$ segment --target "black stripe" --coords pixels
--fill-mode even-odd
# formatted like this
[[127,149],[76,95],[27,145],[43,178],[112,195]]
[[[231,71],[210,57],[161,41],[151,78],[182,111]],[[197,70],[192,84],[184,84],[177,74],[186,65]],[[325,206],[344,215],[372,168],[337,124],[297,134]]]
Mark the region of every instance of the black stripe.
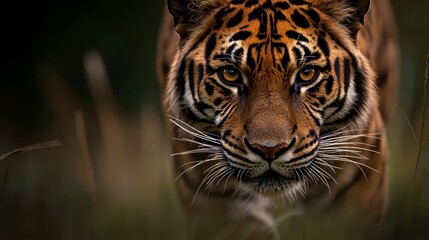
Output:
[[223,54],[215,54],[213,57],[214,60],[226,61],[230,63],[235,63],[235,61],[232,57],[231,55]]
[[[305,107],[309,114],[313,119],[317,126],[321,126],[321,120],[315,116],[311,110],[308,106],[304,104]],[[316,110],[314,111],[317,111],[320,115],[320,111]],[[313,108],[312,110],[314,110]]]
[[324,111],[323,110],[315,109],[315,107],[310,105],[310,107],[313,111],[314,112],[318,113],[320,118],[322,117],[320,116],[323,116]]
[[222,137],[224,138],[222,138],[225,143],[229,146],[235,149],[240,151],[241,152],[245,154],[247,154],[247,152],[239,146],[238,145],[233,143],[226,138]]
[[310,27],[310,24],[305,17],[298,12],[298,10],[295,10],[291,17],[292,21],[299,27],[304,28],[304,29]]
[[297,6],[302,5],[308,5],[308,3],[302,0],[289,0],[289,3],[293,5],[299,5]]
[[223,140],[232,135],[232,130],[228,129],[229,130],[225,130],[223,134],[221,139]]
[[196,81],[201,82],[202,82],[204,75],[204,66],[201,62],[199,65],[198,63],[198,80]]
[[181,104],[183,101],[183,99],[185,91],[185,78],[184,74],[186,65],[185,57],[181,62],[178,69],[177,70],[175,80],[175,85],[178,95],[178,100]]
[[363,107],[364,103],[369,96],[368,97],[368,92],[365,87],[365,78],[362,72],[360,72],[355,59],[354,56],[350,56],[352,59],[352,65],[356,72],[355,74],[355,78],[354,85],[356,89],[355,88],[355,93],[356,95],[355,100],[352,104],[348,113],[341,119],[335,121],[331,124],[338,124],[346,122],[346,121],[351,122],[360,114],[359,110]]
[[[209,35],[211,31],[211,29],[208,29],[205,33],[201,35],[201,36],[192,46],[186,55],[188,55],[188,53],[192,51],[202,43]],[[186,59],[185,57],[184,59]]]
[[269,9],[274,11],[275,10],[271,1],[272,0],[267,0],[263,3],[262,7],[265,9]]
[[[294,158],[287,162],[288,164],[291,163],[299,161],[312,155],[315,155],[313,154],[317,151],[317,147],[314,148],[309,152],[298,157]],[[294,166],[293,164],[292,166]]]
[[248,17],[248,21],[257,20],[260,22],[259,27],[258,38],[262,39],[266,37],[267,25],[267,14],[263,9],[262,7],[257,7],[259,8],[256,8],[250,13]]
[[260,20],[260,18],[262,14],[263,11],[261,7],[257,7],[259,8],[255,8],[248,16],[248,20],[249,22],[253,20]]
[[226,52],[226,53],[228,56],[232,56],[232,53],[234,49],[237,45],[235,42],[234,44],[233,44],[229,47],[228,48]]
[[340,80],[340,62],[339,57],[336,57],[334,64],[334,68],[337,79]]
[[271,37],[276,40],[280,39],[281,37],[282,36],[278,34],[277,29],[277,22],[278,20],[282,20],[284,19],[275,18],[274,19],[272,15],[270,15],[270,22],[269,20],[271,32]]
[[242,59],[244,52],[243,48],[240,48],[236,50],[233,55],[236,60],[239,61]]
[[189,62],[188,71],[188,76],[190,89],[192,96],[194,100],[194,102],[197,102],[196,98],[195,100],[195,95],[196,93],[194,92],[195,88],[194,73],[194,60],[192,60]]
[[222,103],[223,99],[222,97],[219,97],[215,99],[214,102],[215,106],[218,106]]
[[[337,91],[335,100],[326,107],[329,108],[335,108],[337,109],[328,116],[325,116],[328,118],[334,115],[340,111],[344,105],[345,104],[345,100],[347,96],[347,92],[346,91],[346,96],[343,98],[341,98],[341,91],[340,86],[338,86],[339,90]],[[327,82],[325,86],[325,90],[328,96],[332,91],[332,87],[334,80],[332,76],[333,75],[330,75]],[[339,85],[340,84],[341,84],[341,78],[337,79]]]
[[212,86],[210,83],[206,82],[205,81],[204,85],[206,93],[210,96],[213,96],[214,90],[213,84]]
[[231,113],[231,108],[233,108],[233,103],[229,102],[226,102],[223,106],[219,107],[222,109],[217,113],[218,116],[221,112],[223,115],[221,120],[217,125],[217,126],[219,129],[222,128],[225,121],[229,119],[228,118]]
[[279,3],[275,3],[274,6],[276,8],[283,9],[287,9],[291,6],[286,2],[277,2]]
[[[188,76],[190,89],[192,97],[194,102],[194,106],[201,114],[206,116],[209,117],[205,112],[206,109],[212,108],[212,107],[204,103],[197,100],[196,96],[198,95],[198,91],[195,91],[195,71],[194,60],[192,60],[189,62],[188,71]],[[199,85],[202,82],[198,82]]]
[[[312,55],[312,53],[308,47],[304,45],[300,44],[300,46],[304,51],[304,58],[302,59],[304,62],[308,62],[310,60],[316,59],[317,57],[317,55],[316,54]],[[309,59],[310,58],[312,59]]]
[[215,15],[216,23],[215,29],[219,29],[223,24],[223,17],[228,14],[234,10],[234,8],[230,8],[227,6],[218,11]]
[[325,89],[326,95],[330,95],[331,94],[334,81],[333,76],[332,78],[332,74],[326,81],[325,85]]
[[[330,38],[337,44],[347,52],[351,59],[352,65],[356,72],[355,79],[355,86],[359,89],[356,89],[356,94],[357,92],[358,96],[356,100],[352,106],[351,105],[352,110],[345,116],[343,118],[333,122],[332,124],[340,124],[347,121],[353,121],[357,114],[358,114],[358,109],[357,111],[356,106],[362,106],[362,102],[366,99],[368,98],[368,93],[363,87],[364,80],[365,78],[362,73],[360,73],[357,63],[356,57],[346,48],[344,46],[338,39],[337,36],[334,35],[328,32]],[[342,100],[343,104],[344,104],[345,99]],[[363,96],[360,95],[363,94]]]
[[203,115],[209,118],[212,117],[207,114],[206,114],[205,110],[210,109],[211,109],[213,108],[209,105],[205,103],[201,102],[196,102],[194,105],[199,112]]
[[212,78],[207,79],[211,81],[211,83],[212,83],[221,89],[223,90],[219,93],[221,94],[224,95],[230,95],[232,94],[231,90],[220,84],[214,79]]
[[208,60],[209,60],[212,53],[216,46],[216,35],[214,34],[212,34],[208,40],[206,44],[205,51],[205,59]]
[[228,41],[232,42],[230,41],[236,41],[240,40],[244,41],[245,40],[251,36],[251,32],[247,31],[241,31],[236,33],[230,38],[231,39]]
[[259,39],[263,39],[266,38],[267,34],[267,27],[268,17],[266,12],[264,11],[262,11],[261,18],[260,17],[260,22],[259,31],[257,36]]
[[[240,170],[246,170],[244,171],[243,172],[243,176],[247,176],[248,173],[246,169],[247,167],[248,169],[249,165],[244,164],[240,162],[235,161],[224,154],[224,156],[227,161],[228,165],[232,168],[236,170],[237,173]],[[240,167],[240,168],[230,165],[233,163],[235,165],[241,166]]]
[[195,122],[202,122],[206,123],[213,124],[213,122],[208,120],[199,118],[189,107],[183,107],[182,109],[181,107],[181,112],[186,118]]
[[[279,53],[284,52],[282,57],[281,58],[281,65],[283,69],[286,69],[288,64],[290,60],[289,53],[285,44],[281,43],[274,43],[273,41],[271,49],[272,53],[273,52],[277,51]],[[275,57],[273,54],[273,58]],[[275,60],[274,62],[276,62]]]
[[229,20],[226,25],[227,28],[231,28],[237,25],[242,22],[243,16],[243,11],[241,10],[239,11],[238,12],[238,13]]
[[[311,55],[306,56],[305,61],[307,63],[311,61],[317,60],[321,58],[321,54],[318,52],[314,52],[310,54]],[[326,71],[330,71],[330,63],[328,58],[327,61],[326,66],[323,67],[323,70]]]
[[228,149],[222,145],[222,147],[223,151],[227,153],[229,155],[237,159],[239,159],[247,163],[252,163],[253,165],[253,162],[252,162],[246,158],[243,157],[237,154],[232,152]]
[[245,6],[246,7],[248,8],[249,7],[253,6],[257,4],[259,4],[259,0],[247,0]]
[[306,9],[302,11],[309,16],[315,25],[319,25],[318,24],[320,21],[320,17],[318,13],[313,9]]
[[232,0],[231,3],[231,4],[236,5],[242,4],[247,0]]
[[219,123],[223,124],[224,121],[229,119],[230,115],[234,113],[233,112],[235,105],[232,101],[231,103],[227,105],[228,104],[224,105],[227,106],[222,110],[223,116],[223,118],[221,122]]
[[318,39],[317,43],[318,47],[322,50],[323,54],[328,58],[330,54],[330,50],[328,45],[326,41],[323,37],[319,36]]
[[255,69],[256,65],[256,64],[252,56],[252,51],[256,49],[257,45],[258,44],[252,44],[248,49],[248,51],[246,63],[250,68],[251,69]]
[[292,50],[294,53],[296,59],[300,61],[302,61],[302,54],[300,50],[301,49],[299,49],[296,47],[295,46]]
[[276,21],[280,21],[278,20],[282,21],[287,20],[286,16],[280,11],[275,11],[274,14],[275,14],[274,17]]
[[350,61],[348,59],[344,59],[344,80],[346,92],[348,90],[350,83],[350,74],[351,76]]
[[291,30],[290,30],[286,32],[286,36],[293,39],[305,42],[309,42],[308,38],[307,38],[301,34],[295,31]]
[[336,109],[330,116],[326,116],[329,117],[334,116],[336,114],[341,111],[345,104],[346,98],[347,100],[347,95],[343,98],[340,97],[340,90],[337,95],[336,100],[330,104],[327,108],[336,108]]
[[307,148],[315,144],[318,140],[316,137],[315,139],[314,139],[308,143],[307,143],[304,145],[294,150],[294,154],[298,153]]

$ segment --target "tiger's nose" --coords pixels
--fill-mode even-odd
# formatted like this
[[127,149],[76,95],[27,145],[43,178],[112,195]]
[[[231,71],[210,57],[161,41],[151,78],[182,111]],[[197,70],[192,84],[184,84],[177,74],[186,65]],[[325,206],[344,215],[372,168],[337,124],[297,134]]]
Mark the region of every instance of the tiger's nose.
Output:
[[246,144],[248,148],[252,151],[257,154],[265,160],[269,162],[273,161],[274,160],[283,154],[288,151],[293,144],[295,139],[290,143],[288,144],[284,143],[274,146],[266,146],[258,144],[250,144],[250,143],[246,141]]

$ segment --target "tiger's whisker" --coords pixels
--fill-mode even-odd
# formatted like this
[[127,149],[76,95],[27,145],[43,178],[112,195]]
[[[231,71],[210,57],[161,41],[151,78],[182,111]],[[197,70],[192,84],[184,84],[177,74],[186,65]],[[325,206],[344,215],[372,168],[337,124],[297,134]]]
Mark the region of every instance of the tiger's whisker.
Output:
[[[192,207],[194,203],[196,199],[196,198],[198,195],[201,188],[204,184],[206,184],[207,179],[208,181],[208,176],[210,176],[212,172],[213,171],[218,167],[220,166],[217,166],[217,165],[221,165],[222,168],[222,164],[226,164],[222,162],[219,163],[218,163],[210,167],[209,169],[211,169],[209,173],[204,177],[196,191],[193,198],[192,203],[191,201],[191,205]],[[213,168],[215,165],[217,167]],[[208,170],[207,168],[206,172]]]
[[222,180],[223,179],[227,176],[231,176],[229,175],[234,172],[234,170],[230,168],[227,168],[227,171],[224,172],[217,182],[216,185],[218,185]]
[[206,185],[207,185],[205,189],[206,190],[213,185],[213,184],[224,172],[228,170],[228,168],[224,166],[226,165],[222,165],[218,167],[217,167],[215,171],[215,168],[211,174],[210,175],[212,176],[208,177],[208,179]]
[[170,117],[170,122],[171,122],[184,131],[195,137],[202,139],[215,144],[219,144],[219,139],[214,137],[195,128],[181,120],[173,117]]
[[217,148],[221,147],[220,146],[220,144],[213,145],[208,143],[205,143],[201,142],[186,138],[172,138],[173,140],[192,143],[199,145],[200,146],[206,147]]
[[195,149],[182,152],[175,153],[170,155],[171,156],[178,156],[194,154],[203,153],[208,153],[215,154],[219,152],[220,151],[216,149],[206,148],[201,148],[199,149]]
[[224,194],[226,192],[227,184],[230,177],[233,176],[235,171],[232,169],[230,170],[232,170],[230,174],[228,176],[225,181],[223,192]]
[[370,149],[358,147],[352,146],[346,146],[343,148],[338,148],[337,144],[330,144],[329,147],[325,147],[325,146],[320,147],[321,150],[335,150],[335,149],[340,151],[353,150],[357,150],[370,152],[380,154],[380,152]]
[[[374,137],[382,135],[379,133],[373,133],[363,134],[359,132],[365,132],[369,130],[367,129],[346,129],[348,130],[336,131],[322,134],[321,139],[333,139],[339,137],[349,137],[353,138],[362,137]],[[353,133],[358,133],[356,134],[351,134]]]
[[[217,161],[217,159],[213,160],[214,159],[208,159],[206,160],[202,160],[200,161],[194,165],[188,168],[183,171],[176,177],[175,181],[177,181],[182,175],[191,171],[197,167],[200,166],[205,163],[213,161]],[[184,164],[188,165],[187,163]]]
[[326,161],[334,161],[347,162],[352,163],[359,166],[364,167],[368,169],[372,170],[376,172],[380,172],[379,171],[363,163],[351,160],[347,158],[333,158]]
[[204,163],[214,161],[218,161],[223,159],[220,158],[218,159],[216,158],[212,159],[198,160],[184,163],[178,167],[181,168],[187,165],[200,163]]

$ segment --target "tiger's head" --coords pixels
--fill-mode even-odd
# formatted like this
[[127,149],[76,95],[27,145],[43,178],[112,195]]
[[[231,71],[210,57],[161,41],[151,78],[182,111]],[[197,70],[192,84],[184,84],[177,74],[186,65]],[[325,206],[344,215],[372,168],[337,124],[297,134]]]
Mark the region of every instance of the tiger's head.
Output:
[[166,99],[170,114],[178,119],[185,119],[189,124],[200,123],[211,127],[211,132],[217,135],[222,160],[235,175],[240,188],[267,195],[279,192],[301,191],[312,181],[328,181],[331,176],[326,169],[326,155],[333,146],[329,144],[329,136],[340,136],[333,129],[363,126],[369,119],[376,103],[375,94],[375,75],[357,46],[358,32],[363,23],[363,19],[370,6],[370,0],[175,0],[168,0],[168,8],[174,18],[175,28],[180,36],[179,49],[169,75]]

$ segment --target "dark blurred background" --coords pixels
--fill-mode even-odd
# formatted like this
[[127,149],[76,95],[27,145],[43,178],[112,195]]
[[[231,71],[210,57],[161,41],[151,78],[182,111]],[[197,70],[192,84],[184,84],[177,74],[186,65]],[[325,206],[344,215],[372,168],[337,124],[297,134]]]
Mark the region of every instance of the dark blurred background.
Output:
[[[54,139],[61,140],[62,146],[24,153],[0,162],[0,239],[177,239],[184,239],[183,215],[173,186],[174,181],[169,166],[169,152],[155,71],[155,56],[157,31],[163,11],[163,1],[111,0],[41,0],[37,1],[10,1],[0,6],[0,155],[21,147]],[[401,44],[401,79],[395,115],[389,126],[391,197],[384,237],[389,238],[412,235],[422,237],[429,218],[429,194],[427,165],[429,161],[429,144],[421,149],[420,164],[416,168],[419,148],[413,136],[420,137],[422,122],[426,123],[425,137],[429,135],[429,117],[422,118],[425,64],[429,48],[429,23],[427,16],[429,0],[393,0]]]

